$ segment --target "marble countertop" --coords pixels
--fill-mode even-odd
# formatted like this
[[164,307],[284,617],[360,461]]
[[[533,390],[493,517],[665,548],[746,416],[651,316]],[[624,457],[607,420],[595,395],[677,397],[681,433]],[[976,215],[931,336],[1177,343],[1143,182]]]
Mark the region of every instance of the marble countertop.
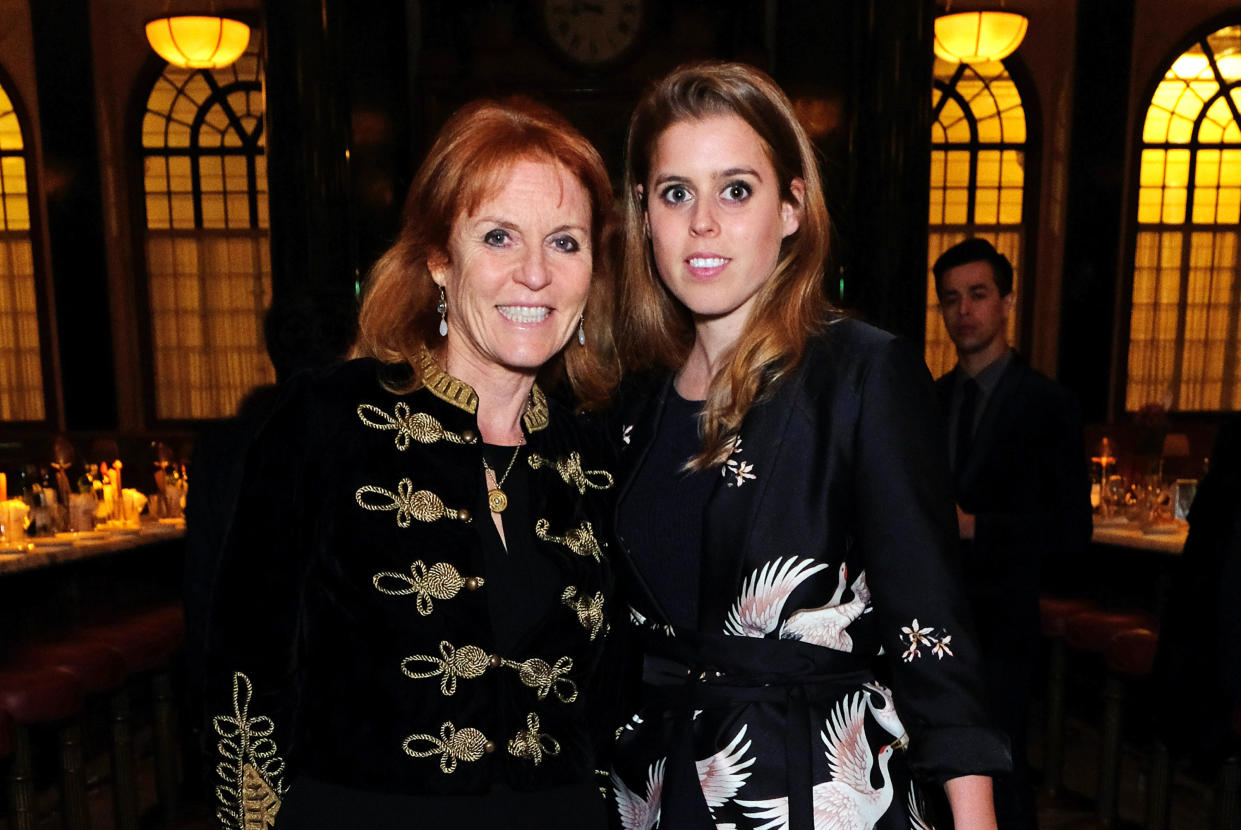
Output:
[[1145,531],[1135,524],[1128,522],[1121,524],[1104,523],[1095,521],[1091,542],[1096,543],[1178,555],[1182,552],[1189,527],[1183,523],[1159,526],[1160,532]]
[[84,534],[58,534],[54,537],[43,537],[20,544],[8,543],[0,544],[0,576],[49,567],[90,558],[118,553],[168,540],[182,538],[185,533],[184,522],[174,523],[145,522],[138,527],[122,529],[94,531]]

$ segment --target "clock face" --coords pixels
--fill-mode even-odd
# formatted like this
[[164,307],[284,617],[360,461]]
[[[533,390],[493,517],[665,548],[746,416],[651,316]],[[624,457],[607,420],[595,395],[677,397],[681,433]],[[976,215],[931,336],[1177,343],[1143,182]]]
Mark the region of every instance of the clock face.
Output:
[[644,3],[639,0],[541,0],[543,23],[551,42],[564,56],[581,65],[592,66],[604,64],[619,57],[636,42],[642,22]]

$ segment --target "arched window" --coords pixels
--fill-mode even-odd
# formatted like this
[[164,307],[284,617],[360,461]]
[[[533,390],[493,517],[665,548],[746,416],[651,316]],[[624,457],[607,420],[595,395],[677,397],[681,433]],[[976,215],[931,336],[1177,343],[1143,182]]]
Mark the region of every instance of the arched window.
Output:
[[29,165],[23,129],[9,93],[0,81],[0,421],[40,421],[45,419],[43,364],[39,333],[31,226],[31,208],[27,172]]
[[147,290],[152,328],[155,412],[159,420],[230,416],[248,389],[275,380],[264,346],[261,321],[271,293],[266,164],[264,149],[262,71],[255,38],[248,52],[232,66],[219,70],[189,70],[168,66],[155,83],[148,98],[142,128],[145,182]]
[[[936,58],[934,68],[934,88],[932,97],[931,182],[930,195],[925,359],[936,378],[951,369],[957,360],[955,350],[942,323],[931,265],[944,250],[968,237],[985,237],[1013,262],[1016,284],[1020,285],[1025,233],[1022,222],[1025,191],[1024,167],[1027,153],[1026,117],[1019,90],[1001,61],[978,64],[954,64]],[[1016,342],[1018,307],[1009,317],[1009,342]],[[1017,303],[1023,299],[1018,290]]]
[[1241,211],[1241,26],[1227,26],[1200,40],[1171,63],[1150,100],[1142,132],[1125,408],[1134,411],[1151,402],[1172,410],[1211,411],[1241,409],[1241,363],[1238,359],[1238,340],[1241,336],[1241,274],[1238,259]]

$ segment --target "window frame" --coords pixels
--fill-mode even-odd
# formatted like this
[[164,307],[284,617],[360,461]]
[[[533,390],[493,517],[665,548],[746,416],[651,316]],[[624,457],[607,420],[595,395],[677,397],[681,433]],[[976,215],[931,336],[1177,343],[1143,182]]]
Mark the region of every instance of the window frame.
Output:
[[[1213,16],[1194,26],[1166,51],[1134,99],[1126,176],[1127,192],[1124,227],[1125,235],[1117,284],[1115,316],[1115,342],[1111,375],[1109,411],[1129,416],[1138,410],[1127,409],[1129,361],[1132,338],[1133,293],[1138,238],[1145,227],[1148,232],[1171,226],[1160,224],[1143,225],[1139,222],[1142,158],[1144,149],[1160,149],[1160,144],[1147,145],[1143,137],[1147,117],[1157,91],[1175,61],[1195,45],[1204,45],[1209,36],[1226,27],[1241,27],[1241,12],[1233,10]],[[1190,245],[1183,245],[1181,252],[1180,291],[1178,299],[1178,339],[1183,343],[1189,271],[1186,265],[1190,255]],[[1187,198],[1184,221],[1179,227],[1184,241],[1195,232],[1212,232],[1221,226],[1217,223],[1196,225],[1192,221],[1193,203]],[[1163,149],[1175,148],[1190,151],[1189,181],[1191,185],[1199,152],[1204,146],[1196,141],[1184,144],[1162,144]],[[1232,410],[1226,409],[1190,409],[1177,408],[1168,410],[1175,416],[1215,418]],[[1204,104],[1195,120],[1195,135],[1212,102],[1225,93],[1217,92],[1216,96]],[[1236,294],[1241,297],[1241,257],[1235,269]],[[1178,364],[1173,370],[1171,382],[1179,383],[1183,367]],[[1236,123],[1241,129],[1241,114],[1237,106],[1232,106]],[[1238,251],[1241,255],[1241,224],[1234,226],[1238,237]],[[1241,343],[1233,359],[1241,365]],[[1227,89],[1241,89],[1241,77]],[[1241,152],[1241,142],[1229,146]]]
[[[192,428],[220,419],[211,417],[160,418],[158,410],[154,323],[147,244],[151,230],[148,226],[145,164],[147,157],[167,157],[175,154],[160,150],[153,152],[143,144],[143,127],[150,95],[167,67],[166,61],[151,53],[137,78],[129,102],[126,123],[128,127],[125,148],[129,172],[130,214],[133,218],[130,236],[130,243],[134,265],[133,284],[137,316],[136,335],[140,350],[140,366],[144,387],[142,402],[145,421],[148,425],[174,429]],[[202,228],[201,182],[195,175],[192,179],[196,231],[204,231],[208,234],[234,232],[252,235],[261,229],[266,235],[269,254],[272,234],[269,202],[267,227],[256,226],[256,191],[250,190],[246,196],[252,222],[244,228]],[[196,161],[203,156],[244,156],[247,160],[247,180],[255,181],[254,158],[245,154],[245,147],[221,148],[213,153],[198,153],[192,158],[190,148],[178,155]],[[265,60],[262,31],[252,26],[251,38],[259,38],[258,57],[261,67]],[[213,84],[211,100],[227,98],[230,85],[217,88]],[[194,126],[199,126],[210,106],[204,105],[195,113]],[[260,75],[258,90],[248,91],[266,96],[265,69]],[[264,106],[261,135],[267,131],[267,114]],[[258,194],[265,199],[268,191]],[[266,147],[262,154],[270,156]]]
[[[1025,117],[1025,140],[1022,146],[1023,162],[1022,223],[1012,226],[1021,232],[1020,265],[1015,269],[1013,290],[1019,296],[1014,341],[1009,344],[1020,352],[1027,352],[1034,340],[1035,298],[1032,289],[1038,266],[1038,242],[1041,215],[1042,153],[1042,126],[1040,102],[1032,75],[1017,53],[1000,61],[1017,90]],[[974,155],[985,149],[1012,149],[1018,145],[989,143],[960,144]],[[954,89],[949,88],[940,99],[940,104],[932,106],[929,122],[933,131],[944,100]],[[927,235],[939,228],[968,228],[977,226],[933,225],[928,216]],[[975,205],[976,196],[972,185],[969,195],[969,206]],[[945,83],[934,77],[932,69],[933,90]],[[958,80],[964,64],[959,64],[952,77]],[[930,274],[933,261],[927,260],[925,273]],[[926,355],[927,333],[922,345],[924,360]],[[931,137],[930,148],[932,154],[937,146]],[[989,226],[1002,230],[1006,225]],[[970,176],[977,175],[975,165]],[[974,114],[963,106],[972,118]],[[933,156],[928,153],[928,165]],[[924,306],[924,316],[930,309]],[[980,231],[989,235],[991,230]]]
[[21,133],[26,170],[27,196],[30,219],[29,237],[31,249],[39,340],[44,418],[35,420],[0,420],[3,429],[26,433],[41,433],[54,428],[63,429],[63,391],[59,374],[59,345],[54,318],[55,300],[54,286],[50,277],[50,262],[46,239],[45,212],[40,163],[41,150],[33,139],[32,115],[11,75],[0,64],[0,81],[13,107]]

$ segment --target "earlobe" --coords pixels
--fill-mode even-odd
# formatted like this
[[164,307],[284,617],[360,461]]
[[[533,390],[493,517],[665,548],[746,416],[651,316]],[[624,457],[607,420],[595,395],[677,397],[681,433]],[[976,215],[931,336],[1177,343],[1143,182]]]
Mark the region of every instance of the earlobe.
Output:
[[803,179],[795,178],[790,181],[789,188],[794,202],[785,201],[781,202],[782,237],[788,237],[797,231],[800,226],[800,222],[804,212],[805,196],[805,184]]
[[437,252],[428,256],[427,263],[427,267],[433,281],[438,285],[442,287],[446,286],[449,267],[448,259],[446,255]]

